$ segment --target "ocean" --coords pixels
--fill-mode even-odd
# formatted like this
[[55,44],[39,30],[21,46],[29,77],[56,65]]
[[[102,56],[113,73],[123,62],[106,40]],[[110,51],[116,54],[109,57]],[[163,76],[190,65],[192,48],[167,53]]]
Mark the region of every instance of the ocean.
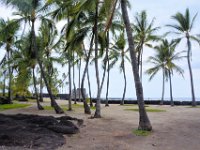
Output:
[[[192,101],[192,98],[186,97],[174,97],[173,100],[176,101]],[[108,98],[109,100],[113,100],[114,102],[114,100],[118,101],[122,99],[122,98],[117,97],[115,98],[111,97],[113,98]],[[161,98],[144,98],[144,100],[161,100]],[[136,100],[136,98],[125,98],[125,102],[126,101]],[[164,98],[164,101],[170,101],[170,98]],[[198,97],[197,96],[196,101],[200,101],[200,98]],[[100,99],[104,100],[107,98],[102,98]]]

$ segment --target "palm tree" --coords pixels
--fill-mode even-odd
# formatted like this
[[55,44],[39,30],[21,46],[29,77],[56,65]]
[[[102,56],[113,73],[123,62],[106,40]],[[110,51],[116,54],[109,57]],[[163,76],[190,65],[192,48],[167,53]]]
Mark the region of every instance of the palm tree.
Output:
[[152,48],[152,46],[151,42],[156,41],[159,39],[158,36],[155,35],[155,32],[160,28],[158,27],[153,27],[154,25],[154,20],[156,19],[152,19],[150,23],[148,23],[147,16],[147,15],[146,11],[142,11],[141,13],[137,13],[136,17],[135,18],[135,24],[133,24],[133,28],[135,35],[134,42],[135,40],[137,56],[138,64],[138,68],[140,71],[140,78],[142,83],[142,74],[143,56],[143,52],[144,46],[146,46]]
[[174,70],[180,74],[183,75],[183,70],[174,63],[174,61],[179,60],[183,58],[183,56],[179,56],[183,53],[181,52],[175,53],[175,49],[180,40],[174,40],[170,42],[169,42],[166,40],[162,40],[162,43],[154,48],[156,53],[155,56],[150,56],[148,61],[153,64],[154,64],[154,66],[146,71],[146,73],[150,75],[150,81],[161,69],[162,71],[163,79],[162,90],[161,105],[163,104],[164,100],[165,84],[165,80],[168,80],[169,77],[170,83],[170,93],[171,103],[173,106],[172,88],[171,76],[172,76]]
[[[98,0],[96,0],[95,5],[95,16],[94,20],[95,24],[94,25],[95,43],[95,60],[94,58],[95,64],[96,76],[97,84],[97,88],[96,109],[94,117],[96,118],[100,118],[101,117],[100,106],[101,101],[100,99],[104,81],[105,77],[106,70],[107,66],[107,63],[105,63],[103,75],[101,82],[100,81],[99,75],[98,60],[99,57],[103,56],[104,49],[106,51],[106,55],[108,55],[108,51],[109,45],[108,41],[105,40],[107,36],[108,39],[110,37],[106,35],[109,31],[110,27],[112,30],[112,31],[116,28],[111,28],[111,26],[114,26],[112,21],[114,17],[115,13],[115,9],[117,2],[117,0],[111,0],[113,1],[107,0],[105,0],[103,4]],[[101,46],[99,50],[98,44],[102,45]],[[109,12],[111,11],[112,13],[110,14]]]
[[[39,99],[37,87],[37,80],[35,74],[35,69],[37,65],[37,61],[36,59],[32,59],[30,54],[28,50],[30,46],[30,40],[29,40],[31,35],[29,34],[26,35],[28,36],[24,36],[23,39],[16,41],[16,43],[15,44],[17,49],[13,54],[12,64],[15,68],[18,74],[17,73],[16,83],[14,83],[20,87],[21,86],[23,87],[22,90],[27,90],[29,85],[30,85],[30,76],[32,75],[34,91],[36,93],[34,93],[36,98],[37,106],[39,110],[43,110],[43,108],[40,104]],[[24,96],[23,94],[22,96]]]
[[193,40],[199,42],[199,41],[196,37],[191,35],[191,31],[193,27],[197,14],[193,17],[191,19],[190,13],[188,7],[185,12],[185,14],[183,14],[179,12],[172,16],[172,19],[176,21],[176,24],[170,25],[166,25],[170,27],[171,27],[177,31],[175,33],[180,35],[183,34],[187,41],[187,49],[188,47],[187,54],[187,60],[189,71],[191,87],[192,102],[192,106],[196,106],[195,92],[194,89],[193,76],[191,64],[190,60],[191,56],[192,47],[191,46],[191,40]]
[[168,77],[168,69],[166,63],[165,64],[166,58],[165,60],[166,53],[166,49],[163,48],[162,45],[160,46],[155,47],[155,51],[156,51],[155,57],[151,56],[149,58],[148,62],[152,63],[153,65],[154,63],[154,66],[146,71],[146,73],[150,75],[149,81],[150,80],[156,75],[159,70],[162,70],[162,93],[161,100],[160,104],[162,105],[164,101],[165,84],[165,81]]
[[32,58],[36,58],[40,68],[42,76],[44,81],[52,103],[56,113],[63,113],[64,111],[59,107],[54,98],[52,94],[52,91],[48,83],[45,72],[43,68],[42,63],[39,56],[37,51],[37,47],[35,31],[35,24],[36,20],[45,20],[47,19],[40,14],[46,10],[47,9],[42,9],[43,5],[44,4],[42,0],[28,0],[30,1],[24,0],[19,0],[21,1],[15,0],[1,0],[1,2],[9,6],[11,6],[10,5],[16,9],[22,14],[26,14],[24,18],[18,18],[20,19],[16,20],[16,23],[20,23],[23,21],[29,21],[31,26],[31,36],[30,40],[31,42],[30,49],[30,53],[32,57]]
[[149,119],[144,106],[143,88],[141,82],[140,83],[139,73],[137,65],[137,62],[136,58],[135,49],[132,32],[131,26],[128,14],[127,7],[127,1],[125,0],[121,0],[121,6],[122,14],[127,35],[128,39],[129,46],[129,50],[131,59],[131,62],[133,73],[134,78],[135,82],[136,93],[138,102],[139,110],[139,125],[138,129],[145,130],[152,130],[152,127]]
[[[5,46],[6,49],[7,61],[11,61],[10,60],[12,56],[12,46],[14,43],[14,41],[16,38],[17,31],[19,30],[19,25],[17,24],[13,24],[15,23],[11,20],[10,22],[10,20],[6,21],[2,19],[0,19],[0,36],[1,34],[0,39],[1,44],[0,47]],[[12,78],[12,74],[13,70],[11,66],[10,67],[10,62],[8,62],[8,70],[9,78],[8,95],[8,103],[12,103],[12,90],[11,86]]]
[[[68,48],[73,49],[74,52],[76,52],[78,57],[80,58],[85,53],[86,58],[86,62],[84,70],[82,75],[81,90],[82,99],[84,104],[84,110],[86,114],[91,114],[91,112],[86,100],[83,89],[84,89],[84,84],[86,75],[88,68],[90,57],[92,52],[92,48],[94,40],[94,35],[92,30],[92,34],[91,31],[91,20],[89,19],[84,19],[88,17],[88,14],[83,12],[84,13],[79,14],[72,19],[66,29],[66,33],[69,33],[66,35],[70,35],[70,39],[67,44],[68,44]],[[90,34],[90,32],[92,35],[90,47],[88,53],[86,53],[86,51],[83,45],[84,45],[84,40],[87,36],[87,34]],[[84,24],[83,25],[83,26],[80,25]],[[89,17],[91,17],[90,15]]]
[[127,50],[125,50],[126,43],[126,39],[124,37],[124,31],[121,31],[119,35],[120,36],[115,38],[117,38],[116,40],[116,44],[115,42],[112,48],[111,47],[112,51],[111,50],[110,54],[109,58],[111,59],[110,65],[112,66],[118,62],[119,62],[120,59],[120,67],[119,65],[120,72],[123,72],[124,82],[124,87],[122,99],[120,104],[123,105],[124,105],[124,101],[126,92],[126,88],[127,82],[125,68],[125,60],[128,60],[130,63],[130,60],[128,56],[125,54],[129,51]]
[[165,48],[166,46],[166,52],[167,50],[166,57],[166,62],[168,70],[168,74],[170,86],[170,98],[171,106],[175,105],[174,104],[173,97],[172,82],[172,78],[171,80],[174,71],[183,76],[184,70],[177,65],[176,65],[174,61],[176,61],[180,60],[186,56],[181,56],[183,55],[181,54],[185,52],[177,52],[175,50],[177,45],[180,41],[181,40],[176,41],[178,40],[173,40],[170,42],[166,41],[168,40],[163,40],[162,43]]

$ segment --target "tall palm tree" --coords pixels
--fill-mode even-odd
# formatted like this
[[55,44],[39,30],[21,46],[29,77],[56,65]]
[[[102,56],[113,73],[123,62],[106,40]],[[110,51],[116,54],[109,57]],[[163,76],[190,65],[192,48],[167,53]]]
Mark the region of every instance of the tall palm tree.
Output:
[[[62,30],[65,35],[64,37],[66,44],[66,50],[71,53],[72,53],[73,57],[77,52],[77,57],[79,57],[79,88],[80,86],[80,75],[81,59],[83,52],[81,52],[82,48],[79,47],[82,41],[79,39],[77,41],[77,38],[73,39],[75,36],[76,35],[80,38],[81,33],[79,34],[80,33],[75,34],[75,32],[82,26],[78,24],[80,23],[81,25],[81,21],[80,18],[84,17],[84,14],[82,13],[80,8],[79,7],[82,3],[78,1],[71,1],[73,0],[67,1],[57,1],[53,0],[52,2],[50,0],[49,3],[51,3],[53,2],[57,6],[55,10],[51,13],[51,15],[54,19],[59,20],[66,19],[67,17],[67,22]],[[87,101],[83,100],[85,108],[85,112],[87,112],[89,108],[85,102]],[[70,63],[71,63],[72,59],[71,59],[67,62]],[[80,98],[80,91],[79,93],[79,100]],[[73,65],[73,71],[74,69],[74,63]],[[80,21],[79,23],[76,21]],[[75,51],[79,49],[79,51]],[[80,9],[80,13],[79,10],[79,8]],[[78,4],[78,8],[77,6]],[[69,78],[71,78],[70,76]]]
[[186,56],[181,55],[185,52],[177,52],[175,51],[177,44],[181,41],[179,40],[173,40],[170,42],[169,42],[166,40],[162,40],[162,43],[164,47],[165,47],[167,52],[166,53],[166,62],[168,70],[168,74],[170,87],[170,98],[171,106],[175,105],[174,104],[173,97],[172,80],[171,77],[172,79],[173,73],[174,71],[183,76],[184,70],[177,65],[176,65],[174,61],[176,61],[180,60]]
[[148,62],[152,63],[153,65],[154,63],[154,66],[146,71],[146,73],[150,75],[149,81],[150,80],[156,75],[158,71],[162,70],[162,93],[161,100],[160,104],[162,105],[164,101],[165,85],[165,81],[168,77],[168,68],[167,68],[165,56],[166,56],[166,49],[164,49],[162,45],[155,47],[156,54],[154,55],[156,56],[150,56]]
[[[84,110],[86,114],[91,114],[91,112],[86,100],[86,98],[83,90],[84,88],[84,84],[87,71],[91,54],[93,49],[92,48],[94,40],[94,35],[92,30],[92,33],[91,32],[91,28],[92,28],[90,19],[84,19],[88,17],[88,14],[84,12],[80,14],[82,15],[78,15],[73,18],[66,29],[66,33],[70,33],[70,39],[68,42],[68,47],[72,49],[73,49],[74,52],[76,52],[78,57],[80,58],[81,55],[85,53],[86,58],[86,62],[84,70],[82,75],[81,90],[82,98],[84,105]],[[84,40],[87,36],[89,33],[89,35],[92,34],[91,38],[90,47],[88,53],[86,53],[84,46]],[[80,24],[84,26],[82,26],[80,28]],[[89,17],[91,17],[90,15]]]
[[[19,25],[17,24],[13,24],[15,23],[11,20],[5,21],[4,19],[0,19],[0,36],[1,34],[0,39],[1,44],[0,47],[5,46],[6,50],[6,54],[7,58],[6,60],[8,61],[11,59],[12,55],[12,45],[14,45],[14,42],[16,38],[16,35],[19,29]],[[8,63],[8,71],[9,77],[8,96],[8,103],[11,103],[12,101],[12,90],[11,86],[12,80],[12,73],[13,71],[12,66],[11,68],[9,61]]]
[[193,76],[191,64],[190,60],[191,56],[192,49],[191,44],[191,40],[193,40],[199,42],[199,41],[195,36],[191,35],[191,31],[194,25],[194,24],[197,14],[193,17],[191,19],[190,13],[188,7],[185,12],[185,14],[183,14],[179,12],[172,16],[172,19],[176,21],[176,24],[170,25],[166,25],[176,30],[176,32],[175,33],[180,35],[183,34],[187,41],[187,49],[188,47],[187,54],[187,61],[189,70],[190,80],[191,88],[192,102],[192,106],[196,106],[195,92],[194,89]]
[[110,52],[110,56],[109,56],[111,60],[110,65],[112,66],[116,63],[120,61],[120,65],[119,68],[122,73],[123,71],[124,83],[124,87],[122,99],[120,104],[123,105],[124,105],[124,101],[126,92],[126,88],[127,82],[125,68],[125,62],[127,59],[130,63],[130,60],[128,56],[125,54],[129,51],[127,50],[125,50],[126,42],[126,40],[124,36],[124,31],[121,31],[118,37],[115,38],[117,38],[116,40],[116,44],[115,42],[113,48],[112,46],[112,51]]
[[156,19],[152,19],[150,23],[148,23],[147,16],[147,15],[146,11],[142,11],[141,13],[137,13],[135,17],[135,24],[133,24],[133,28],[135,35],[134,42],[135,40],[137,56],[138,64],[138,68],[140,71],[140,78],[142,83],[142,79],[143,57],[143,52],[144,46],[152,48],[152,46],[151,42],[156,41],[159,39],[157,35],[155,35],[155,32],[160,28],[158,27],[154,27],[154,20]]
[[46,9],[42,9],[42,8],[44,4],[42,0],[28,0],[30,1],[24,0],[19,0],[21,1],[15,0],[1,0],[1,2],[9,6],[11,5],[13,7],[22,14],[26,14],[24,18],[19,18],[16,22],[16,23],[20,23],[23,21],[27,21],[27,19],[30,23],[31,29],[31,36],[30,40],[31,42],[30,49],[30,53],[32,57],[32,58],[36,58],[40,68],[42,75],[43,78],[52,103],[56,113],[62,113],[64,112],[58,105],[55,100],[55,99],[52,94],[52,91],[48,83],[45,72],[43,68],[42,63],[39,56],[37,51],[37,47],[35,31],[35,24],[36,20],[45,20],[46,18],[41,15]]
[[171,76],[172,76],[174,70],[180,74],[183,75],[183,70],[174,63],[174,62],[183,58],[184,57],[180,55],[184,52],[178,52],[176,53],[175,49],[180,40],[173,40],[170,42],[169,42],[166,40],[162,40],[161,44],[157,46],[154,47],[156,53],[155,56],[150,56],[148,61],[153,64],[154,64],[154,66],[146,71],[146,73],[150,75],[150,81],[161,69],[162,71],[163,78],[162,91],[161,103],[162,105],[164,101],[165,85],[165,80],[170,80],[170,95],[171,103],[173,106],[172,88]]
[[30,84],[30,74],[32,75],[34,92],[36,98],[37,106],[39,110],[43,110],[43,108],[40,104],[39,99],[37,87],[37,80],[35,75],[35,71],[37,64],[37,60],[31,57],[31,55],[27,49],[29,49],[30,45],[30,40],[29,40],[31,35],[29,34],[26,35],[28,36],[23,36],[23,39],[19,40],[15,43],[17,49],[15,52],[14,50],[12,62],[13,66],[15,66],[15,70],[17,71],[17,75],[16,82],[15,84],[23,87],[22,90],[27,90],[27,89]]
[[[107,56],[108,55],[108,51],[109,45],[108,41],[105,40],[107,36],[108,39],[110,37],[106,35],[109,31],[110,28],[112,32],[115,28],[111,28],[111,26],[115,26],[112,24],[114,24],[117,26],[114,22],[115,9],[117,2],[116,0],[105,0],[102,5],[101,2],[102,1],[96,0],[95,5],[95,18],[94,20],[95,24],[94,28],[95,40],[95,65],[97,84],[97,96],[96,101],[97,99],[96,105],[96,109],[94,117],[99,118],[101,117],[100,106],[101,101],[100,99],[104,81],[105,77],[106,70],[107,66],[107,63],[105,63],[104,70],[101,82],[100,81],[99,77],[98,58],[102,56],[104,56],[103,55],[105,51]],[[102,45],[101,46],[99,49],[98,44]],[[111,11],[112,13],[110,14],[109,12]],[[107,62],[107,59],[106,61],[103,62]],[[112,21],[113,19],[113,23]]]
[[145,130],[152,130],[152,127],[149,119],[144,106],[143,88],[141,82],[140,83],[139,73],[137,65],[136,55],[135,53],[135,49],[132,32],[131,26],[128,14],[127,7],[127,1],[125,0],[121,0],[121,7],[124,24],[125,26],[128,39],[131,62],[133,73],[134,78],[135,82],[136,93],[138,102],[139,110],[139,125],[138,129]]

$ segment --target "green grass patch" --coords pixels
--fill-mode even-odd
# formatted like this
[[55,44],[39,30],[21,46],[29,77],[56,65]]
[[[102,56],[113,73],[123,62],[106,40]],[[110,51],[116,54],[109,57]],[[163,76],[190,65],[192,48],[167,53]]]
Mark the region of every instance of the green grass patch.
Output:
[[122,106],[137,106],[137,104],[125,104],[123,105],[119,105]]
[[[125,104],[123,105],[119,105],[122,106],[133,106],[137,107],[139,105],[135,104]],[[149,107],[149,105],[145,105],[145,107]]]
[[[44,106],[42,107],[46,110],[54,110],[54,108],[50,106]],[[59,106],[65,111],[69,108],[67,106]]]
[[72,108],[83,108],[83,105],[81,104],[72,104]]
[[[147,108],[146,111],[149,112],[166,112],[166,110],[160,109]],[[129,111],[134,111],[138,112],[140,110],[137,108],[132,108],[128,109],[124,109],[124,110]]]
[[[75,108],[83,108],[83,105],[79,104],[72,104],[72,109]],[[60,107],[65,111],[69,110],[68,109],[68,105],[61,105]],[[44,109],[47,110],[53,110],[54,108],[50,106],[44,106]]]
[[11,109],[15,109],[24,108],[32,105],[30,104],[24,104],[14,103],[12,104],[8,104],[0,105],[0,111]]
[[28,102],[36,102],[36,99],[28,99]]
[[92,110],[96,110],[96,108],[97,107],[93,106],[89,108]]
[[133,130],[133,134],[135,134],[137,136],[147,136],[151,134],[151,131],[141,130],[135,129],[137,130]]

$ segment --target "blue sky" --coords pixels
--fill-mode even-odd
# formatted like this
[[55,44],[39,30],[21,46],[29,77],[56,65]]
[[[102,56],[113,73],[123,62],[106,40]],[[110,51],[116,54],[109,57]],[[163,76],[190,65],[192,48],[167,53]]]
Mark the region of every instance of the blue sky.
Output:
[[[165,32],[171,30],[164,25],[173,23],[171,16],[178,12],[178,11],[184,13],[186,8],[190,8],[191,16],[194,16],[200,9],[200,4],[199,0],[161,0],[163,1],[157,0],[148,1],[146,0],[130,0],[132,7],[129,13],[129,16],[132,22],[133,22],[136,12],[140,12],[142,10],[146,10],[148,15],[149,20],[155,17],[155,25],[163,28],[157,34],[162,34]],[[173,80],[173,93],[174,97],[191,97],[190,87],[190,83],[188,69],[186,59],[185,59],[178,63],[185,71],[184,78],[174,73]],[[162,75],[160,71],[150,83],[147,75],[143,74],[143,78],[144,98],[157,98],[161,97],[162,81]],[[193,73],[195,86],[195,93],[196,97],[200,97],[200,77],[199,79],[200,73],[200,58],[199,60],[200,53],[200,49],[199,44],[193,43],[192,49],[193,53],[192,60]],[[118,68],[111,70],[111,77],[110,84],[109,97],[121,97],[122,95],[124,83],[123,80],[123,76],[120,72]],[[126,98],[135,97],[135,89],[132,72],[130,64],[126,64],[127,82],[128,82],[127,89]],[[96,96],[96,82],[94,68],[92,65],[90,69],[92,85],[92,96]],[[151,66],[145,62],[147,57],[154,54],[152,49],[144,48],[144,71]],[[10,17],[11,13],[10,9],[1,6],[0,12],[0,16],[4,18]],[[191,33],[200,34],[200,13],[197,17],[193,32]],[[185,41],[183,40],[177,50],[178,51],[186,50],[187,49]],[[169,97],[169,87],[167,82],[166,85],[165,97]],[[105,91],[106,89],[104,85],[102,97],[105,97]],[[0,52],[0,59],[3,53]],[[63,68],[62,70],[67,70],[67,68]],[[101,75],[103,70],[100,70]]]

